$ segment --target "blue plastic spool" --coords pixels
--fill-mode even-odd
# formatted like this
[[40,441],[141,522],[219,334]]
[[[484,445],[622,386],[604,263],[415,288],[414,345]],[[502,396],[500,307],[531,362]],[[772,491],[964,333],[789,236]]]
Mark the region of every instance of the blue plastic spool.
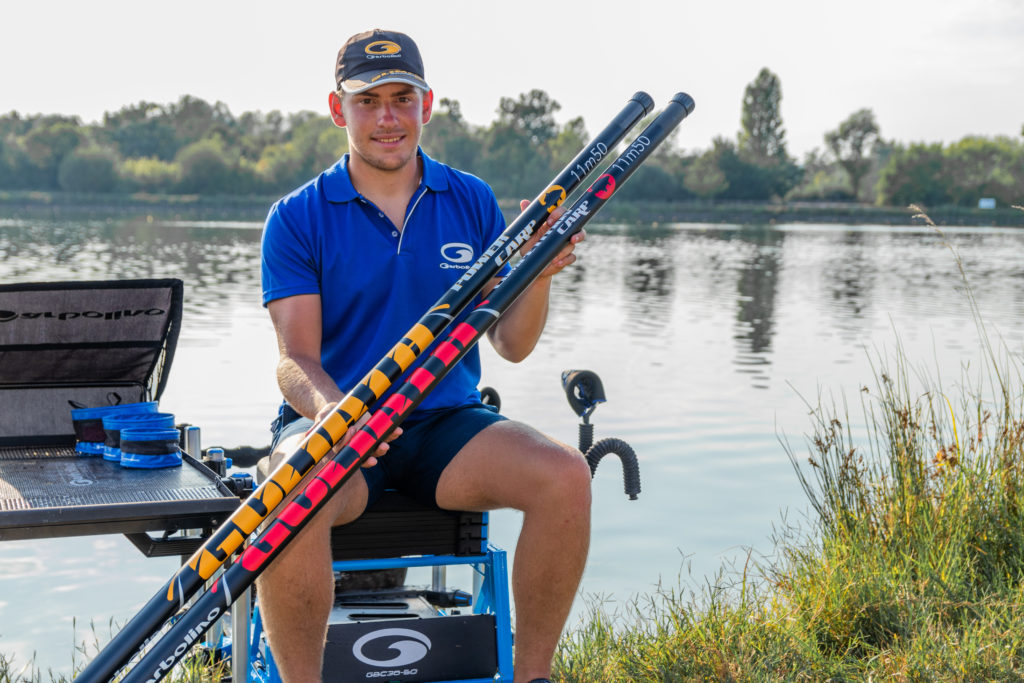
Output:
[[174,428],[174,414],[159,412],[108,416],[103,418],[105,437],[102,456],[105,460],[116,462],[121,459],[121,453],[120,444],[122,431],[129,428],[160,429]]
[[126,427],[121,430],[120,439],[120,463],[122,467],[149,469],[174,467],[182,465],[182,458],[179,446],[180,430],[176,428],[160,428]]
[[155,413],[157,409],[157,402],[151,401],[115,405],[72,409],[71,414],[73,428],[76,436],[76,453],[87,456],[102,455],[105,441],[105,434],[102,419],[107,416],[147,413]]

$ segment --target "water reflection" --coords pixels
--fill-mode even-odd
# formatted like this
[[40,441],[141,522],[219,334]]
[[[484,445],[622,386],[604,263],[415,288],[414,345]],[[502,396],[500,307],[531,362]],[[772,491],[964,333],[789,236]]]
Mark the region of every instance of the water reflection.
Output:
[[749,256],[744,259],[737,277],[737,323],[734,336],[737,346],[736,365],[751,376],[751,385],[755,388],[767,388],[770,376],[764,369],[770,362],[774,324],[774,314],[782,250],[785,234],[765,226],[743,232],[743,239],[748,245]]
[[624,297],[631,302],[627,309],[626,319],[629,330],[635,335],[657,335],[669,328],[674,306],[675,270],[671,251],[673,244],[672,236],[638,231],[630,235],[625,244],[627,255],[623,270]]

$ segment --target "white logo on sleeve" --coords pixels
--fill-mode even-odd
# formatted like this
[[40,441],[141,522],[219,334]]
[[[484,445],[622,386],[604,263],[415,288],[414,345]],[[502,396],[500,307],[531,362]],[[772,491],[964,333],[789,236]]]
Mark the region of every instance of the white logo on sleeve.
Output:
[[441,256],[446,260],[440,263],[440,268],[445,269],[460,269],[464,270],[469,268],[468,264],[473,258],[473,250],[471,246],[465,243],[455,242],[445,244],[441,248]]
[[[431,647],[431,641],[427,636],[414,630],[397,628],[387,628],[370,632],[355,641],[353,645],[353,655],[360,661],[368,665],[375,666],[398,667],[409,665],[421,660],[427,655]],[[390,659],[384,660],[373,659],[365,655],[362,650],[367,643],[380,638],[396,639],[388,645],[388,649],[397,651],[399,654]]]

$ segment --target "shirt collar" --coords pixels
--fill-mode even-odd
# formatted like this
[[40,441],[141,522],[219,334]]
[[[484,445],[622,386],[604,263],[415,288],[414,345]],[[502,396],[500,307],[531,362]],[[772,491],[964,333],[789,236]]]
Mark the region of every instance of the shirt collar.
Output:
[[[336,203],[341,203],[356,200],[359,196],[352,183],[348,171],[349,154],[347,152],[337,163],[325,171],[322,177],[323,189],[326,200]],[[448,189],[447,177],[443,170],[442,165],[425,154],[422,149],[418,147],[418,155],[423,161],[423,177],[421,181],[421,186],[425,186],[432,191],[444,191]]]

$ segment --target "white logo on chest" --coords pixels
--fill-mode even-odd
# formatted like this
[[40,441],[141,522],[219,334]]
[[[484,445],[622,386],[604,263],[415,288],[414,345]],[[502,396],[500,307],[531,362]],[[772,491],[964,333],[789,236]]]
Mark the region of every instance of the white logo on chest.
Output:
[[443,245],[440,250],[442,257],[446,260],[440,263],[440,268],[445,269],[453,268],[456,269],[467,269],[469,265],[462,265],[469,263],[473,257],[473,251],[471,246],[465,243],[456,242],[452,242]]

